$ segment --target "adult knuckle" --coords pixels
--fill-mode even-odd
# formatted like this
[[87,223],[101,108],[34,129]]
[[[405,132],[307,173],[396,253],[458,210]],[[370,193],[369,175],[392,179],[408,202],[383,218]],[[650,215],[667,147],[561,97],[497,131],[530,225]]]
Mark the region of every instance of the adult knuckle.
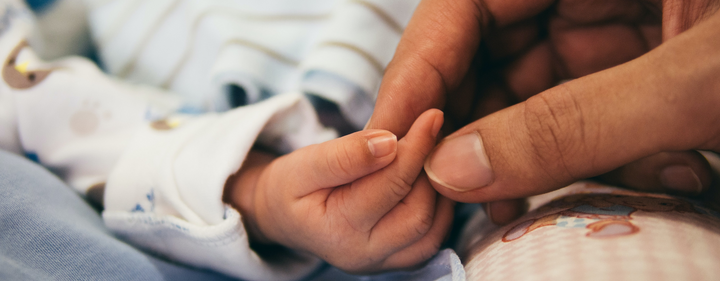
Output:
[[564,87],[560,85],[553,91],[552,95],[542,94],[531,97],[525,104],[524,119],[531,146],[531,154],[539,167],[544,168],[549,175],[557,180],[556,176],[569,177],[574,177],[576,173],[567,165],[569,160],[582,153],[591,145],[586,135],[586,123],[582,108],[578,103],[575,97]]

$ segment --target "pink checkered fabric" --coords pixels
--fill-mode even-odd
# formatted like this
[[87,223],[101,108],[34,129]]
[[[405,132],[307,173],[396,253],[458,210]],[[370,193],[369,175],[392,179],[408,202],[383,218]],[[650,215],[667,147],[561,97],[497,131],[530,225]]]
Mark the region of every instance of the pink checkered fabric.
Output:
[[510,225],[500,228],[490,226],[482,212],[476,215],[465,229],[462,248],[459,252],[464,262],[468,280],[653,280],[720,280],[720,219],[718,213],[700,206],[667,196],[636,193],[590,183],[578,183],[561,190],[531,199],[531,212]]

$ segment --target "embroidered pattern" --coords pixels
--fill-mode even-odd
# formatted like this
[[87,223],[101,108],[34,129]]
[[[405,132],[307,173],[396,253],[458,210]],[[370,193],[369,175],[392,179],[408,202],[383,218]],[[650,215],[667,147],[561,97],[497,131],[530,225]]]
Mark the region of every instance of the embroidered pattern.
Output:
[[147,204],[145,205],[149,204],[149,208],[147,211],[146,209],[148,206],[144,207],[143,208],[144,202],[139,202],[129,211],[135,213],[139,212],[142,213],[149,212],[153,212],[154,210],[155,204],[155,200],[154,189],[151,189],[150,192],[145,195],[145,196],[147,200]]

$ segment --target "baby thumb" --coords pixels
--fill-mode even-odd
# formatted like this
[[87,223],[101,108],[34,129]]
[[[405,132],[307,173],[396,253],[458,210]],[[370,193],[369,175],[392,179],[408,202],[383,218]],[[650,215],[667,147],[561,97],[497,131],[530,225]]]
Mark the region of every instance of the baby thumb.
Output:
[[390,164],[396,158],[398,141],[397,137],[389,131],[383,130],[364,130],[333,140],[303,148],[284,157],[280,165],[289,173],[288,178],[294,179],[301,183],[302,188],[295,189],[295,196],[301,197],[320,189],[335,187],[349,183],[376,171]]

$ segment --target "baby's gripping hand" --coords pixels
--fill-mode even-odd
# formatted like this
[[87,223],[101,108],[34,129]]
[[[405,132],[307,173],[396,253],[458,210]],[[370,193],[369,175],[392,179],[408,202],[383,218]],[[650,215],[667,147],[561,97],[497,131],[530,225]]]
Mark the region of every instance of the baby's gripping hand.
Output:
[[372,272],[413,266],[431,257],[438,249],[452,221],[452,202],[437,195],[421,172],[424,159],[435,144],[435,139],[442,122],[442,113],[437,110],[430,110],[418,118],[406,136],[398,141],[392,133],[382,130],[361,131],[338,139],[304,148],[279,158],[267,164],[251,165],[242,168],[255,171],[256,177],[250,177],[247,183],[256,182],[254,192],[238,193],[226,192],[230,202],[237,203],[246,221],[246,227],[257,240],[269,243],[278,243],[297,250],[307,251],[346,271],[355,272]]

